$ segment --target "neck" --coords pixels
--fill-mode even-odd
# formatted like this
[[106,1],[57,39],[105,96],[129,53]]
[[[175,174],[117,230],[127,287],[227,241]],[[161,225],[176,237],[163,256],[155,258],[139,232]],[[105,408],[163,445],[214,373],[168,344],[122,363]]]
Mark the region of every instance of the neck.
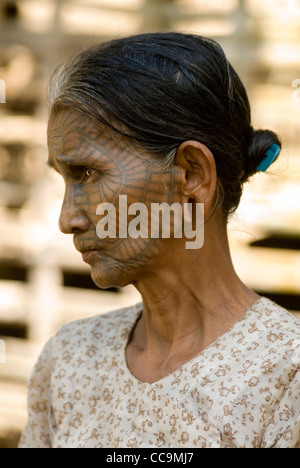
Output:
[[[192,355],[199,352],[213,342],[216,338],[224,333],[238,320],[244,315],[246,311],[259,297],[245,286],[236,274],[231,260],[226,229],[224,229],[219,237],[207,242],[200,251],[194,251],[181,249],[178,255],[174,255],[174,250],[165,256],[160,264],[146,273],[135,285],[142,295],[144,310],[142,317],[137,326],[133,336],[134,344],[142,351],[156,352],[160,356],[170,356],[179,352],[183,354],[185,349],[187,353]],[[207,239],[211,238],[207,229]]]

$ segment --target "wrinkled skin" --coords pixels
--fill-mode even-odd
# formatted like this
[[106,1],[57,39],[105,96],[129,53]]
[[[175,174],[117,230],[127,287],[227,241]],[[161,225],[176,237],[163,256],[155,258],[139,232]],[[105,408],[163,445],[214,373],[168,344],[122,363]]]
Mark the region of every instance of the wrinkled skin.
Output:
[[135,202],[142,202],[149,208],[148,213],[150,219],[151,203],[180,201],[180,188],[175,170],[165,171],[163,175],[158,171],[153,158],[140,156],[137,151],[123,143],[117,144],[116,139],[106,136],[98,125],[78,112],[66,110],[58,113],[50,120],[48,130],[49,162],[64,178],[66,190],[59,223],[61,231],[67,234],[73,234],[75,247],[82,252],[92,250],[94,251],[84,255],[84,260],[91,265],[93,281],[100,287],[122,286],[134,282],[149,266],[154,264],[165,252],[169,248],[166,240],[137,238],[118,239],[118,229],[116,238],[99,239],[96,232],[96,227],[100,217],[96,215],[97,207],[100,203],[109,202],[116,206],[117,220],[124,215],[119,212],[119,195],[127,195],[128,206]]
[[[259,297],[245,286],[236,274],[231,261],[226,228],[226,221],[215,207],[217,180],[215,161],[209,149],[199,142],[193,141],[183,142],[178,149],[173,168],[163,172],[153,165],[154,156],[140,153],[114,138],[84,115],[69,109],[53,115],[49,123],[49,164],[59,171],[64,178],[66,189],[60,220],[60,229],[67,234],[73,234],[76,248],[83,253],[83,258],[91,267],[92,278],[99,287],[123,286],[133,283],[143,297],[143,314],[131,332],[126,351],[126,358],[129,369],[139,380],[152,383],[169,374],[191,359],[229,329]],[[99,204],[109,202],[118,208],[119,195],[127,195],[129,205],[135,202],[144,202],[149,208],[151,203],[178,202],[182,205],[190,201],[204,204],[205,227],[205,241],[203,247],[197,250],[186,250],[184,237],[167,239],[99,238],[96,231],[99,217],[96,213]]]

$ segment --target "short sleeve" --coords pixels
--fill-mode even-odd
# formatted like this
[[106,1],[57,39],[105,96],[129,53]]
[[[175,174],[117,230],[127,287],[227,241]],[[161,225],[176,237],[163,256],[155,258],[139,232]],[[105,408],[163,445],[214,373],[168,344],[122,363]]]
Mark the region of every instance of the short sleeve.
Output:
[[273,411],[271,419],[264,436],[263,446],[267,448],[300,448],[300,371],[298,371],[294,377],[291,383],[285,392],[277,407]]
[[30,378],[28,385],[28,420],[19,444],[19,448],[51,448],[52,434],[52,421],[51,374],[51,363],[52,359],[51,354],[52,344],[51,339],[44,348],[35,366]]

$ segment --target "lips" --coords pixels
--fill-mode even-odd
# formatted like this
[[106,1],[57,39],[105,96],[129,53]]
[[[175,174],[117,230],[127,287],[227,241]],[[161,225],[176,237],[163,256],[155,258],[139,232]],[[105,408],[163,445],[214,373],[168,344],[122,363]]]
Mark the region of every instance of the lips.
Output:
[[100,249],[91,248],[89,249],[83,249],[78,251],[83,255],[94,252],[98,251]]
[[74,243],[76,250],[80,252],[83,256],[84,255],[94,252],[99,251],[99,248],[95,248],[94,246],[82,245],[80,245],[78,241],[77,243],[75,237],[74,239]]

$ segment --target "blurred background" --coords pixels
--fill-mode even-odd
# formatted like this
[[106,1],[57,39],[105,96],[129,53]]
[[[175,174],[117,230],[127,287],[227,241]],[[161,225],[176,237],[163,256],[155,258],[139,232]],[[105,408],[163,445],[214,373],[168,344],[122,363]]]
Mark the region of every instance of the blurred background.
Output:
[[60,235],[57,224],[63,192],[62,181],[44,165],[47,159],[46,136],[47,115],[45,105],[46,86],[51,72],[63,58],[99,41],[144,32],[166,31],[193,32],[215,38],[224,48],[247,88],[252,105],[254,126],[273,129],[281,135],[284,145],[282,155],[269,174],[259,174],[247,185],[241,207],[231,220],[229,230],[235,267],[244,281],[257,292],[271,298],[298,315],[300,310],[300,67],[300,0],[30,0],[8,1],[0,0],[0,262],[0,337],[6,344],[6,363],[0,363],[0,448],[16,447],[26,420],[26,383],[32,368],[44,344],[64,322],[101,313],[138,302],[139,296],[132,287],[107,291],[97,291],[89,276],[89,267],[82,262],[81,255],[74,250],[71,237]]

